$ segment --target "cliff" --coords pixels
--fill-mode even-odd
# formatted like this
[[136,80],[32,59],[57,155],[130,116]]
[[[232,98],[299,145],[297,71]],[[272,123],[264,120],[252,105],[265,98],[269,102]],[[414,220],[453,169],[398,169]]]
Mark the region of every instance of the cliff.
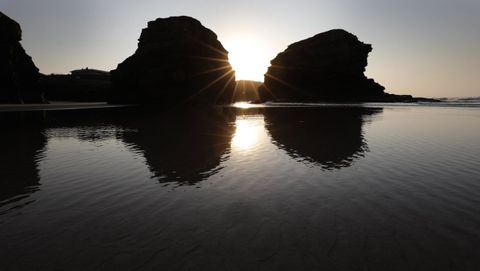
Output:
[[259,95],[262,101],[276,101],[299,102],[305,101],[314,102],[352,102],[375,101],[385,101],[395,99],[396,95],[389,95],[384,92],[384,87],[364,75],[368,56],[372,49],[371,45],[362,42],[354,35],[344,30],[337,29],[322,33],[310,38],[293,44],[271,61],[271,65],[266,73],[264,83],[259,89]]
[[222,104],[231,103],[235,85],[235,75],[228,61],[228,53],[218,40],[215,33],[202,25],[199,21],[190,17],[182,16],[155,20],[148,23],[148,27],[142,31],[136,52],[117,67],[112,73],[113,90],[110,102],[115,103],[138,103],[175,104],[193,103],[208,104]]
[[0,103],[45,103],[39,82],[39,69],[36,67],[31,58],[25,51],[20,42],[22,38],[22,32],[19,24],[4,14],[0,12]]

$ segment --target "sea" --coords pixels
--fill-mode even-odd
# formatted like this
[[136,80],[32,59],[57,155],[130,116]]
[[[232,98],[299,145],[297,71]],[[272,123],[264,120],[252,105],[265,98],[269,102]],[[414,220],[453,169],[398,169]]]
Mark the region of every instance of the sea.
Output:
[[255,105],[243,103],[230,107],[168,109],[145,107],[130,107],[0,113],[0,150],[0,270],[430,270],[480,270],[480,99],[446,99],[441,103],[395,104],[275,104]]

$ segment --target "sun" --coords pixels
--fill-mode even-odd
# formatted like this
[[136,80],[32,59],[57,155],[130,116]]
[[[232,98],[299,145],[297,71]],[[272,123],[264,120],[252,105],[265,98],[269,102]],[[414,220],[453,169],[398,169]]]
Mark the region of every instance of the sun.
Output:
[[229,55],[229,60],[236,73],[236,80],[244,80],[263,81],[266,72],[270,62],[269,58],[266,52],[265,47],[258,39],[246,36],[239,37],[236,37],[224,43]]

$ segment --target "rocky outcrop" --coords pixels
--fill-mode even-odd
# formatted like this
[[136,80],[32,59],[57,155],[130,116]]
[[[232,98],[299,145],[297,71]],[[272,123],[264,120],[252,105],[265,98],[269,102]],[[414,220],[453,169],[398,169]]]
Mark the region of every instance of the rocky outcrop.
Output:
[[366,78],[364,74],[367,63],[368,54],[372,51],[372,46],[359,41],[357,37],[344,30],[332,30],[317,35],[313,37],[293,44],[271,61],[271,65],[266,73],[264,84],[259,90],[259,94],[262,100],[267,101],[271,100],[280,101],[319,101],[336,102],[380,100],[385,96],[384,87],[377,83],[372,79]]
[[110,102],[115,103],[142,103],[177,104],[189,103],[212,104],[223,104],[231,102],[235,84],[235,75],[228,61],[228,53],[218,40],[214,32],[206,28],[197,20],[190,17],[182,16],[155,20],[148,23],[148,27],[143,29],[136,52],[122,63],[112,73],[113,90]]
[[15,21],[4,14],[0,12],[0,103],[43,103],[44,101],[39,81],[39,71],[33,62],[30,56],[28,56],[20,43],[22,36],[20,25]]

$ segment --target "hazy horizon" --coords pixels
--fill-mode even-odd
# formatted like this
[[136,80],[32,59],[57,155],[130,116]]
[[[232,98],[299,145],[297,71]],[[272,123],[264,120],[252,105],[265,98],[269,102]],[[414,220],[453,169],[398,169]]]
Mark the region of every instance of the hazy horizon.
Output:
[[47,0],[42,2],[30,0],[4,0],[0,5],[0,10],[21,24],[23,32],[23,45],[42,73],[67,73],[72,70],[86,67],[107,70],[115,69],[117,65],[135,51],[141,30],[146,27],[148,21],[163,17],[186,15],[200,20],[203,25],[214,31],[230,54],[230,59],[240,79],[260,80],[270,60],[292,43],[331,29],[342,28],[358,36],[360,40],[373,45],[373,51],[370,55],[366,74],[386,87],[387,92],[399,94],[411,94],[415,96],[442,97],[480,96],[480,51],[479,18],[480,2],[467,0],[454,2],[427,0],[420,3],[411,0],[392,3],[370,0],[361,2],[352,0],[332,1],[297,1],[293,4],[286,1],[253,1],[229,2],[212,0],[208,1],[177,1],[173,2],[146,0],[133,2],[125,1],[71,1]]

